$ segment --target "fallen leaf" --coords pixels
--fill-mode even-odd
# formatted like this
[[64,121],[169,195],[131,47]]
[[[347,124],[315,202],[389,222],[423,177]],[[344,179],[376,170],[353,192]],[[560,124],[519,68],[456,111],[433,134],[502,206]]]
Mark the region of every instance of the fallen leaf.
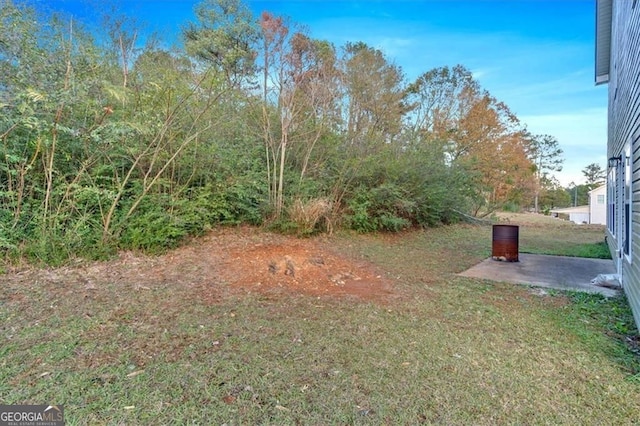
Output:
[[231,404],[235,402],[236,399],[237,398],[231,395],[227,395],[221,399],[227,404]]
[[276,405],[275,408],[279,410],[288,412],[291,411],[291,410],[285,407],[280,405]]
[[143,373],[145,371],[143,370],[140,370],[132,372],[128,374],[127,373],[127,377],[134,377],[138,375]]

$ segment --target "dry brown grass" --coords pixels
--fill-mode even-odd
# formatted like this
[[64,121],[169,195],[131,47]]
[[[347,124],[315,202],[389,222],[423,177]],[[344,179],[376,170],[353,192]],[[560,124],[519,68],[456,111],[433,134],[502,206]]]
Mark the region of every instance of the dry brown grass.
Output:
[[298,232],[302,235],[310,235],[317,231],[317,226],[320,224],[324,225],[324,230],[330,234],[333,232],[333,225],[331,217],[332,209],[332,202],[326,198],[320,198],[309,200],[304,200],[297,198],[288,209],[289,219],[298,225]]
[[499,221],[504,223],[532,227],[541,227],[548,230],[557,229],[570,229],[593,230],[604,231],[604,225],[579,225],[569,221],[541,214],[527,213],[497,212],[495,215]]

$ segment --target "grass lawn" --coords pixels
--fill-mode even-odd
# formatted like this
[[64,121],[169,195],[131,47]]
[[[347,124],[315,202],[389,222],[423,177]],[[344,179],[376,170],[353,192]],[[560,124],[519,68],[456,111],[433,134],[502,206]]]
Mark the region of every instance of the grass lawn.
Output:
[[[640,366],[635,329],[625,299],[557,292],[542,295],[525,286],[463,278],[455,275],[491,255],[491,226],[458,225],[392,235],[341,234],[316,239],[342,258],[369,263],[394,285],[390,297],[370,300],[352,296],[320,296],[278,288],[265,291],[240,291],[213,265],[200,274],[216,288],[215,296],[205,297],[192,286],[177,284],[186,270],[135,285],[120,281],[115,270],[106,269],[104,282],[96,288],[89,287],[79,268],[68,267],[44,272],[13,272],[0,276],[0,404],[63,404],[68,425],[133,424],[540,424],[637,424],[640,420]],[[603,240],[604,229],[512,214],[508,223],[520,224],[520,249],[525,252],[574,255],[588,253]],[[256,229],[254,238],[259,241],[264,234]]]

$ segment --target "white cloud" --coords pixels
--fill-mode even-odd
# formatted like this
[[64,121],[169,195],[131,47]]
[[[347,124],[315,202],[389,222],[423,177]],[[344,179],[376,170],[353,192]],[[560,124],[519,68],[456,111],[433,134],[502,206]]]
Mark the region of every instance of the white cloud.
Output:
[[388,37],[383,37],[382,39],[377,41],[375,47],[379,49],[383,52],[390,58],[393,58],[408,54],[412,51],[415,44],[415,40],[410,38]]
[[497,71],[499,72],[499,69],[494,67],[479,67],[471,70],[472,75],[475,80],[480,80],[489,76],[493,74]]

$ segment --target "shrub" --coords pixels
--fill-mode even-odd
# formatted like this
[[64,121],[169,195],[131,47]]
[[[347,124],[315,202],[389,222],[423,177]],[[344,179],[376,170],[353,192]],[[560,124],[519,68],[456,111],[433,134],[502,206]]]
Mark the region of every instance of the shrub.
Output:
[[36,226],[17,248],[17,254],[39,263],[56,266],[63,264],[70,258],[79,257],[93,260],[106,259],[115,252],[115,246],[102,241],[102,224],[97,217],[87,214],[75,215],[60,213],[50,218],[39,220]]
[[407,197],[405,191],[393,184],[383,184],[375,188],[369,189],[361,186],[347,202],[348,212],[345,216],[345,220],[349,228],[353,229],[359,232],[370,232],[379,230],[396,232],[412,225],[412,220],[415,210],[415,202]]
[[185,229],[179,226],[178,222],[166,212],[159,210],[152,210],[136,216],[131,220],[122,236],[121,243],[123,247],[148,251],[154,253],[162,252],[167,249],[175,247],[177,244],[187,233]]

